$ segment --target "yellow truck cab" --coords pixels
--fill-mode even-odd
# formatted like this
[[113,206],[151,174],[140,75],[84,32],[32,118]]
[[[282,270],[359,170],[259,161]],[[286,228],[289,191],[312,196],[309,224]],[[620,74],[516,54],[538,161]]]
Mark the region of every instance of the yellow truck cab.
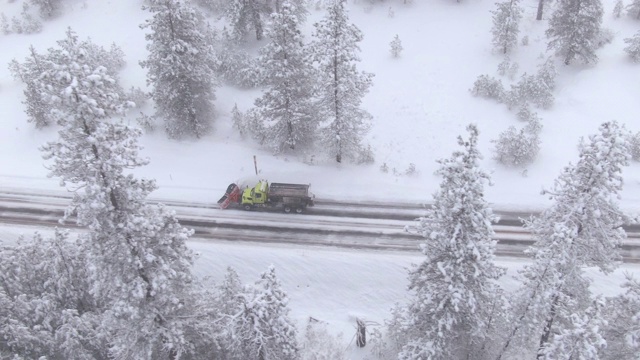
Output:
[[250,210],[252,206],[265,204],[267,200],[268,189],[269,187],[267,180],[260,180],[255,186],[251,188],[247,188],[243,191],[241,203],[246,210]]
[[248,187],[242,191],[242,195],[239,202],[243,209],[248,210],[255,208],[281,208],[287,213],[292,212],[301,213],[309,206],[313,206],[313,195],[309,193],[309,185],[305,184],[274,183],[269,184],[267,180],[260,180],[253,188]]

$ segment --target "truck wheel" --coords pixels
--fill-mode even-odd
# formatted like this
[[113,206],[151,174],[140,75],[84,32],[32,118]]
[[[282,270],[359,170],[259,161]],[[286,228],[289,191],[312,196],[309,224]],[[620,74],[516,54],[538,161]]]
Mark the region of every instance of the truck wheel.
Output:
[[303,208],[301,207],[299,207],[295,209],[295,211],[297,214],[301,214],[303,212]]
[[246,205],[243,205],[243,209],[247,211],[248,211],[252,210],[252,206],[248,204],[244,204]]
[[290,206],[284,206],[284,212],[286,213],[290,213],[292,209],[291,208]]

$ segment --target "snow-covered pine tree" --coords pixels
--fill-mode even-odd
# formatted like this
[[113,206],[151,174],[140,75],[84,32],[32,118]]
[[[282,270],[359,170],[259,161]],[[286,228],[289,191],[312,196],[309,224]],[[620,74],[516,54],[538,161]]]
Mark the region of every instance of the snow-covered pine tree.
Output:
[[538,71],[536,75],[538,81],[542,83],[537,86],[544,87],[550,91],[555,89],[556,85],[556,78],[558,74],[555,64],[555,60],[551,57],[549,57],[542,63],[538,65]]
[[613,10],[612,12],[613,16],[615,19],[619,19],[621,17],[623,9],[624,9],[624,5],[622,0],[617,0]]
[[221,359],[234,359],[234,346],[237,345],[233,330],[234,321],[236,316],[242,312],[243,301],[243,288],[238,274],[233,268],[228,267],[222,283],[216,287],[216,295],[215,306],[220,315],[220,328],[225,329],[219,341],[221,350]]
[[597,297],[588,308],[582,312],[570,314],[570,325],[562,330],[554,336],[553,341],[544,350],[542,354],[544,359],[555,360],[589,359],[594,360],[599,359],[599,353],[607,347],[607,343],[601,334],[601,330],[607,322],[603,317],[602,310],[605,305],[603,299]]
[[37,33],[42,30],[42,24],[39,19],[33,16],[28,2],[23,3],[23,8],[20,14],[23,32],[27,34]]
[[328,8],[328,12],[324,19],[315,24],[314,40],[311,45],[311,51],[314,61],[318,63],[319,76],[317,81],[318,87],[318,115],[323,119],[327,119],[327,125],[322,128],[321,142],[328,153],[339,163],[346,159],[355,159],[363,147],[362,142],[364,135],[369,131],[371,115],[360,107],[363,97],[367,92],[372,83],[373,74],[357,71],[356,64],[360,59],[357,54],[360,50],[358,44],[363,38],[363,34],[354,24],[350,24],[345,6],[347,0],[335,0]]
[[341,343],[342,334],[335,336],[330,333],[327,328],[327,323],[319,321],[310,317],[305,331],[305,335],[300,353],[300,360],[347,360],[345,352],[345,346]]
[[541,72],[542,76],[538,75],[529,75],[524,73],[518,83],[511,86],[511,90],[506,94],[504,99],[507,105],[511,109],[518,108],[530,102],[541,108],[548,108],[552,106],[554,102],[554,97],[551,91],[552,90],[551,86],[555,86],[555,79],[551,76],[552,74],[545,72]]
[[233,38],[237,41],[241,41],[245,38],[249,31],[255,31],[256,40],[262,40],[264,35],[265,19],[271,13],[270,8],[264,0],[229,0],[224,11],[224,15],[232,28]]
[[503,102],[505,98],[506,94],[501,80],[487,75],[480,75],[474,83],[473,88],[469,91],[475,96],[480,96],[497,100],[499,102]]
[[30,2],[38,7],[41,16],[46,19],[55,17],[61,13],[64,0],[30,0]]
[[293,360],[299,357],[299,350],[296,338],[297,330],[289,317],[288,298],[276,276],[274,267],[270,266],[266,272],[262,273],[260,279],[252,286],[247,287],[240,296],[241,306],[240,312],[235,315],[231,325],[233,343],[231,349],[232,359]]
[[630,134],[629,138],[631,153],[632,160],[636,161],[640,161],[640,132],[638,132],[634,134]]
[[15,60],[10,63],[9,68],[15,78],[25,82],[26,86],[24,102],[29,121],[35,123],[40,128],[67,116],[69,112],[67,105],[60,101],[57,94],[61,93],[67,85],[66,81],[48,75],[58,64],[67,62],[71,53],[82,53],[82,58],[78,60],[81,66],[94,70],[99,68],[103,71],[117,84],[114,88],[118,91],[117,95],[123,99],[124,93],[117,83],[117,74],[105,65],[119,64],[124,62],[122,58],[123,54],[114,50],[109,51],[86,40],[81,42],[73,30],[69,28],[66,33],[66,39],[57,42],[59,48],[50,48],[45,56],[36,53],[34,47],[30,48],[30,55],[22,65]]
[[627,15],[635,19],[640,19],[640,0],[632,0],[630,4],[625,7],[625,8]]
[[510,126],[506,131],[500,133],[498,139],[491,142],[495,144],[495,154],[494,159],[502,164],[512,167],[522,167],[528,165],[534,161],[539,153],[540,147],[539,133],[528,131],[527,127],[517,130],[514,126]]
[[155,117],[164,120],[168,137],[177,139],[191,137],[199,138],[211,131],[211,122],[214,115],[214,105],[216,80],[211,67],[214,59],[211,31],[202,14],[186,2],[178,0],[157,0],[146,8],[153,14],[153,18],[146,21],[140,28],[152,30],[145,35],[149,52],[147,60],[139,62],[141,66],[148,69],[147,83],[152,86],[152,98],[155,102]]
[[623,50],[628,54],[632,61],[636,63],[640,63],[640,30],[631,38],[625,38],[624,41],[627,46]]
[[587,64],[597,63],[598,58],[595,52],[598,46],[596,41],[601,32],[601,27],[603,15],[603,9],[601,0],[558,0],[557,8],[552,15],[549,21],[549,27],[546,32],[547,37],[549,38],[548,49],[555,49],[556,54],[562,57],[565,64],[568,65],[577,59],[582,61]]
[[232,123],[233,128],[240,134],[241,138],[245,138],[248,130],[246,121],[245,117],[242,112],[238,109],[237,104],[235,104],[231,111]]
[[85,252],[86,246],[81,242],[70,241],[68,233],[56,229],[54,238],[46,238],[37,233],[31,238],[21,238],[15,246],[0,247],[0,340],[0,359],[36,359],[40,358],[61,359],[103,359],[108,357],[106,342],[97,335],[104,303],[91,294],[90,265]]
[[403,49],[401,41],[398,35],[396,34],[393,39],[390,43],[390,51],[393,57],[395,58],[399,57]]
[[516,46],[518,42],[519,27],[519,23],[522,17],[522,10],[519,3],[519,0],[505,0],[507,1],[496,3],[497,9],[490,12],[493,14],[493,28],[492,26],[493,42],[494,48],[498,49],[501,53],[506,54]]
[[16,79],[20,79],[27,87],[24,91],[25,99],[23,103],[26,107],[25,111],[28,117],[28,122],[34,123],[37,128],[42,128],[51,124],[54,120],[51,116],[53,108],[43,97],[43,93],[39,87],[47,85],[38,80],[50,64],[43,55],[38,54],[33,46],[30,46],[30,56],[21,64],[14,60],[11,62],[9,67],[12,74]]
[[155,182],[136,178],[126,172],[146,164],[148,160],[138,157],[140,131],[111,118],[122,113],[127,104],[121,95],[122,90],[106,68],[94,63],[87,63],[87,51],[69,30],[67,39],[59,42],[62,49],[53,49],[55,64],[41,76],[52,85],[43,88],[48,98],[65,112],[57,119],[60,126],[59,139],[43,145],[44,158],[50,160],[50,175],[60,177],[62,186],[69,184],[74,192],[74,198],[64,217],[76,214],[77,224],[88,229],[83,238],[87,245],[91,270],[92,294],[108,304],[100,325],[101,336],[108,339],[110,358],[175,358],[192,350],[191,336],[202,336],[199,332],[188,331],[206,317],[189,316],[193,279],[191,274],[192,256],[185,243],[191,233],[180,225],[173,212],[161,205],[147,205],[146,196],[156,188]]
[[592,302],[589,286],[590,280],[584,276],[583,267],[596,267],[607,274],[615,269],[620,258],[618,247],[626,235],[621,225],[629,221],[615,201],[615,197],[622,189],[622,167],[628,165],[629,147],[624,130],[615,121],[601,124],[598,134],[589,137],[589,142],[581,142],[578,164],[566,167],[555,182],[553,190],[544,192],[555,202],[539,216],[525,222],[526,226],[535,237],[536,243],[527,251],[534,259],[533,264],[526,266],[521,273],[523,284],[515,297],[510,330],[506,334],[502,353],[498,359],[516,347],[520,355],[523,348],[540,355],[553,341],[553,334],[568,329],[571,323],[570,314],[581,314]]
[[279,0],[279,13],[273,13],[267,36],[270,40],[268,44],[260,50],[260,56],[257,62],[261,64],[262,77],[267,89],[261,97],[255,100],[255,116],[262,121],[265,133],[266,145],[276,152],[280,153],[310,146],[314,141],[319,118],[315,109],[313,99],[315,73],[306,51],[298,20],[293,11],[290,0]]
[[434,202],[425,217],[421,218],[414,229],[427,239],[421,249],[426,258],[422,263],[410,272],[409,281],[413,296],[405,310],[403,329],[405,342],[398,359],[449,359],[468,358],[472,353],[474,358],[482,358],[485,342],[488,337],[490,312],[501,301],[499,288],[494,281],[504,274],[504,270],[494,264],[495,241],[491,224],[497,220],[484,198],[484,185],[489,182],[489,176],[479,168],[480,154],[477,147],[478,131],[475,125],[468,125],[469,140],[458,139],[458,143],[463,149],[454,152],[451,158],[440,160],[441,166],[437,173],[443,177],[440,189],[434,196]]
[[635,359],[640,352],[640,281],[632,277],[631,274],[626,274],[626,281],[622,286],[627,289],[625,293],[613,298],[607,299],[605,310],[608,322],[604,329],[605,339],[607,343],[606,349],[600,353],[600,358],[608,360],[627,359]]
[[220,80],[236,86],[247,88],[252,88],[262,84],[262,81],[256,59],[239,45],[229,33],[226,28],[223,28],[220,41],[216,41],[215,60],[212,67]]

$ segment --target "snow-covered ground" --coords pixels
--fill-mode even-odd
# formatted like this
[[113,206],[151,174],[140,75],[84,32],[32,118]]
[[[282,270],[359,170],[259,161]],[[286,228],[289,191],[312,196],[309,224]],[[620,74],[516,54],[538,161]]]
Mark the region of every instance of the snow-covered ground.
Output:
[[[560,66],[555,106],[548,110],[539,110],[543,125],[541,154],[526,170],[503,168],[492,159],[492,140],[510,125],[523,126],[504,105],[473,97],[468,91],[479,74],[497,76],[496,68],[503,58],[491,52],[491,13],[495,0],[453,1],[415,1],[411,6],[389,0],[371,5],[367,0],[349,1],[350,18],[364,33],[360,69],[375,73],[374,84],[362,105],[375,117],[369,139],[376,156],[376,164],[361,166],[317,162],[311,165],[298,158],[271,155],[233,133],[229,113],[236,102],[241,110],[248,110],[259,91],[222,87],[217,90],[215,133],[198,141],[169,141],[162,132],[146,135],[142,141],[151,164],[140,171],[140,175],[156,179],[160,187],[154,198],[215,203],[230,182],[254,176],[253,155],[257,155],[260,177],[275,181],[310,183],[317,198],[425,203],[441,181],[434,173],[437,159],[449,156],[468,122],[479,124],[483,168],[492,172],[494,186],[485,192],[488,200],[498,209],[529,210],[543,208],[549,201],[538,193],[551,185],[564,165],[576,160],[578,138],[595,132],[600,123],[616,119],[635,132],[640,131],[640,85],[640,68],[627,59],[622,38],[633,36],[638,24],[629,18],[616,20],[610,15],[614,1],[605,1],[605,27],[611,28],[616,38],[597,52],[601,61],[595,66]],[[245,282],[251,282],[272,263],[290,296],[293,315],[302,325],[309,316],[330,322],[332,329],[351,337],[355,316],[382,323],[392,304],[405,298],[406,268],[421,259],[419,254],[374,251],[352,251],[303,246],[260,245],[251,243],[203,242],[193,241],[190,246],[201,254],[197,270],[218,279],[226,266],[236,267]],[[95,43],[108,47],[113,41],[125,51],[127,64],[121,74],[122,85],[145,87],[145,72],[137,64],[146,57],[144,33],[138,26],[149,15],[140,9],[143,0],[77,1],[60,17],[45,23],[42,34],[0,36],[0,189],[6,191],[13,189],[64,192],[56,179],[49,179],[38,146],[56,136],[56,129],[37,130],[26,122],[22,101],[23,85],[12,79],[6,65],[11,59],[24,60],[31,43],[40,53],[55,45],[69,26],[82,38],[90,37]],[[531,43],[517,48],[512,58],[520,64],[520,72],[532,73],[546,55],[545,22],[534,21],[535,1],[523,1],[526,9],[521,35],[528,35]],[[625,170],[625,188],[620,200],[622,207],[633,212],[640,210],[640,164],[634,163]],[[617,294],[622,271],[606,279],[594,272],[596,290],[607,295]],[[10,17],[20,12],[21,1],[0,0],[0,11]],[[405,49],[397,60],[390,56],[389,43],[397,33]],[[523,261],[503,259],[499,261],[514,274]],[[324,14],[313,9],[306,30]],[[419,174],[412,176],[400,175],[414,162]],[[18,229],[0,229],[0,237],[14,237]],[[383,162],[400,174],[379,171]],[[502,285],[511,289],[515,283],[506,276]],[[640,275],[640,267],[628,265],[624,268]]]
[[[389,311],[394,304],[408,299],[407,286],[407,270],[422,260],[420,252],[354,250],[289,244],[285,245],[244,242],[208,241],[193,239],[188,245],[199,254],[195,270],[202,276],[209,276],[216,281],[221,281],[228,266],[235,268],[243,281],[249,283],[258,279],[261,272],[266,271],[269,265],[274,265],[279,279],[290,298],[291,317],[296,321],[299,330],[303,330],[310,317],[327,323],[330,331],[337,335],[341,333],[345,348],[351,359],[362,359],[367,355],[368,347],[361,349],[356,347],[353,338],[356,332],[355,317],[371,322],[371,328],[389,318]],[[594,281],[594,293],[615,296],[623,290],[620,286],[624,279],[624,272],[630,272],[640,276],[640,264],[626,264],[610,275],[605,276],[595,270],[587,271]],[[526,264],[526,260],[513,258],[499,258],[498,265],[508,268],[508,272],[501,281],[501,286],[507,291],[514,290],[518,283],[511,277]],[[0,227],[0,238],[6,241],[15,241],[20,234],[29,235],[35,231],[30,227]],[[41,229],[42,234],[49,234],[51,230]]]

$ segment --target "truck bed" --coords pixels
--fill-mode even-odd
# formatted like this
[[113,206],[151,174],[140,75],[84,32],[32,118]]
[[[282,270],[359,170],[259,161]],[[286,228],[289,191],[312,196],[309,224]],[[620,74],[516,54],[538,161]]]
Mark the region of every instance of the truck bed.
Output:
[[309,198],[309,184],[299,184],[277,183],[271,183],[269,190],[269,197],[292,197]]

